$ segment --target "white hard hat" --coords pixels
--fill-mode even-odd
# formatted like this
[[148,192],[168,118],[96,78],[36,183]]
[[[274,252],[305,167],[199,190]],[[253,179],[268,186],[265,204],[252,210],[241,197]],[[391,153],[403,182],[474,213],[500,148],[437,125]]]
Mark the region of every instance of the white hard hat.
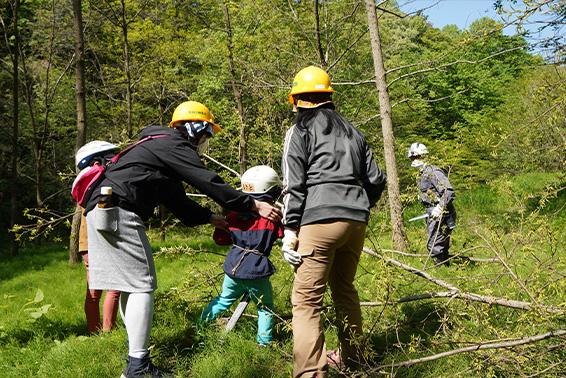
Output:
[[408,156],[409,158],[417,156],[420,156],[428,154],[428,150],[426,146],[424,144],[420,143],[416,142],[418,143],[413,143],[408,150]]
[[273,187],[281,186],[281,181],[276,171],[270,167],[265,165],[260,165],[247,169],[241,177],[242,191],[247,193],[256,194],[268,193]]
[[118,146],[111,143],[104,141],[96,140],[88,143],[82,146],[77,152],[75,156],[75,160],[76,166],[80,169],[82,169],[89,165],[90,161],[95,157],[107,152],[111,151],[118,150]]

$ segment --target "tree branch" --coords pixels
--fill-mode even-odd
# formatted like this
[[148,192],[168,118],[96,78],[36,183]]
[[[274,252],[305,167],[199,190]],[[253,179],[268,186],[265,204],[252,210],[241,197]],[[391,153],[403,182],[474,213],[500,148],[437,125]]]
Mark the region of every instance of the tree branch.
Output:
[[314,5],[315,28],[316,35],[316,42],[317,50],[322,68],[326,70],[327,66],[327,64],[322,46],[321,40],[319,10],[319,0],[314,0]]
[[539,308],[548,312],[558,314],[564,314],[564,309],[560,307],[550,306],[534,305],[530,302],[518,301],[466,292],[461,291],[459,288],[447,282],[432,276],[424,271],[402,263],[396,260],[381,255],[364,246],[363,252],[376,257],[380,258],[389,264],[394,265],[419,276],[442,287],[449,289],[450,296],[446,293],[426,294],[421,294],[425,297],[420,297],[416,296],[414,300],[439,297],[444,298],[450,297],[472,301],[485,303],[490,305],[494,304],[517,309],[526,310],[530,310],[534,308]]
[[478,60],[473,61],[461,59],[438,66],[420,70],[414,71],[400,76],[394,79],[388,83],[388,87],[389,87],[396,82],[407,77],[419,74],[438,70],[458,64],[479,64],[485,61],[500,55],[510,52],[526,48],[526,46],[513,47],[515,48],[506,49],[490,55]]
[[233,173],[238,177],[240,177],[240,174],[234,170],[227,166],[223,164],[206,154],[201,155],[206,158],[220,166]]
[[394,259],[383,256],[377,253],[366,247],[364,247],[362,251],[375,257],[381,258],[383,260],[392,265],[394,265],[428,280],[429,281],[434,283],[439,286],[446,288],[452,291],[460,291],[457,287],[440,279],[436,278],[432,276],[426,272],[405,264],[398,261]]
[[392,105],[392,108],[407,102],[413,102],[418,101],[428,103],[432,103],[439,102],[451,97],[467,92],[470,88],[467,88],[460,91],[439,98],[431,99],[427,99],[419,98],[421,99],[411,98],[405,98],[397,102]]
[[448,351],[428,356],[396,363],[381,365],[364,373],[378,372],[379,370],[410,366],[421,363],[435,360],[453,355],[481,350],[492,349],[508,348],[531,343],[541,341],[550,338],[566,335],[566,329],[559,329],[542,334],[510,340],[502,342],[497,340],[479,343],[469,346]]

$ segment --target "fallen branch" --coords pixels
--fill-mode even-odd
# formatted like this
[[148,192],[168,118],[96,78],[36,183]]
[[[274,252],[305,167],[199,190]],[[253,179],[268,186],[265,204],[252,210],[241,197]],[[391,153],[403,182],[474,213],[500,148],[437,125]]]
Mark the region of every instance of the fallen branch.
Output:
[[381,251],[386,252],[388,252],[398,254],[403,256],[414,257],[428,257],[428,254],[415,254],[401,251],[389,249],[381,249]]
[[490,341],[448,351],[424,357],[391,364],[387,364],[378,366],[364,373],[370,373],[379,371],[379,370],[411,366],[420,363],[431,361],[458,354],[469,352],[474,352],[479,350],[492,349],[507,348],[526,344],[536,342],[550,338],[566,335],[566,329],[561,329],[559,330],[551,331],[546,333],[533,336],[525,337],[503,342],[497,341]]
[[[501,261],[497,258],[480,258],[468,256],[463,256],[462,254],[469,251],[481,248],[486,248],[483,246],[476,246],[460,252],[460,253],[451,257],[451,259],[459,259],[467,261],[476,262],[484,262],[489,263],[493,262],[495,263]],[[396,250],[388,249],[381,249],[381,251],[386,252],[398,254],[403,256],[412,257],[428,257],[430,254],[418,254],[405,252]]]
[[[485,303],[490,305],[495,304],[518,309],[529,310],[533,306],[531,303],[500,298],[469,293],[458,291],[448,291],[446,292],[438,292],[419,294],[401,298],[398,300],[393,302],[389,302],[386,304],[395,304],[404,303],[426,299],[443,298],[453,299],[453,298],[473,301]],[[385,304],[384,302],[361,302],[361,306],[379,306]],[[548,311],[553,312],[554,308]],[[559,308],[557,312],[562,312]]]
[[427,273],[423,271],[400,262],[394,259],[383,256],[377,253],[366,247],[364,247],[362,251],[368,254],[382,259],[388,263],[399,267],[412,273],[422,277],[440,286],[448,289],[452,291],[459,291],[458,288],[440,279],[434,277]]
[[372,307],[379,306],[387,304],[389,305],[393,305],[401,303],[405,303],[415,301],[426,299],[437,298],[454,298],[457,292],[450,291],[448,292],[441,292],[427,293],[419,294],[401,298],[395,301],[385,302],[360,302],[360,306]]
[[494,263],[498,263],[501,261],[497,258],[485,258],[467,257],[463,257],[463,258],[473,262],[479,262]]
[[404,298],[405,302],[416,300],[432,298],[455,298],[485,303],[490,305],[494,304],[517,309],[526,310],[530,310],[533,308],[539,308],[548,312],[560,314],[564,313],[564,309],[559,307],[535,305],[529,302],[519,301],[496,297],[464,292],[455,286],[440,279],[434,277],[423,271],[390,258],[381,255],[364,246],[363,251],[368,254],[381,259],[392,265],[394,265],[428,280],[439,286],[449,289],[449,292],[422,294]]

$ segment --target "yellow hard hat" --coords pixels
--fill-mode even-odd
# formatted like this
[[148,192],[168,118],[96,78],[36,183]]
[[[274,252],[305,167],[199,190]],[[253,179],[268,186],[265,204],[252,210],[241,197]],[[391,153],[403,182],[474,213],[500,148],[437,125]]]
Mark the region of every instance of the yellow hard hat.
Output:
[[169,127],[173,127],[174,123],[181,121],[205,121],[211,123],[213,126],[213,130],[215,134],[222,130],[221,126],[214,122],[214,116],[209,110],[206,106],[201,103],[194,101],[186,101],[177,106],[173,114],[171,122],[169,123]]
[[331,86],[329,75],[322,69],[314,66],[311,66],[304,68],[297,73],[293,81],[291,91],[288,96],[289,103],[294,103],[293,96],[298,94],[305,93],[327,92],[330,93],[335,92]]

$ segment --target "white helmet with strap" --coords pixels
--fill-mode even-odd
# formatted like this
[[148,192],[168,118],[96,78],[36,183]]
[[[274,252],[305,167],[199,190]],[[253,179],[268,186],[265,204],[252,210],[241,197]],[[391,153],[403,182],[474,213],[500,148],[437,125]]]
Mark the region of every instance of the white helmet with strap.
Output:
[[411,144],[410,148],[408,150],[408,157],[411,158],[428,154],[428,150],[427,148],[424,144],[416,142],[416,143]]
[[270,167],[265,165],[260,165],[247,169],[241,177],[242,191],[251,194],[261,194],[269,192],[273,188],[281,186],[281,181],[276,171]]
[[87,167],[91,162],[94,157],[100,156],[107,152],[114,151],[118,151],[119,147],[111,143],[104,141],[96,140],[88,143],[79,148],[75,156],[75,165],[80,169]]

